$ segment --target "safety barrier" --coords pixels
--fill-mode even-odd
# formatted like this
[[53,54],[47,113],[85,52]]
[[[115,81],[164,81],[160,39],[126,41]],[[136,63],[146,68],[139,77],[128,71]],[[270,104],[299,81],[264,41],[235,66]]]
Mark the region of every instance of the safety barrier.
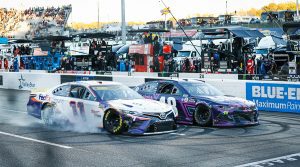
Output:
[[[255,102],[260,110],[286,112],[293,112],[300,113],[300,83],[298,82],[268,81],[253,81],[230,79],[218,79],[202,78],[200,79],[212,85],[226,94],[247,99]],[[9,72],[0,72],[0,88],[9,89],[24,90],[43,91],[62,83],[75,81],[90,80],[112,81],[119,82],[131,87],[139,85],[149,81],[167,79],[192,78],[200,78],[199,74],[195,77],[192,75],[183,75],[168,77],[158,77],[152,74],[147,76],[140,76],[116,75],[112,73],[111,75],[98,75],[76,74],[61,74],[35,73],[21,72],[17,73]]]

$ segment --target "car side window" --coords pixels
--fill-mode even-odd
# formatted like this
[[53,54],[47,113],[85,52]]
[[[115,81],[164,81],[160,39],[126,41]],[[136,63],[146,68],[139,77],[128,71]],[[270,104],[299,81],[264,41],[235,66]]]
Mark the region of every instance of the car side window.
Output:
[[82,98],[86,88],[82,86],[76,85],[72,85],[70,92],[70,97],[75,98]]
[[158,84],[157,82],[151,82],[147,83],[140,87],[140,91],[142,91],[148,93],[152,93],[156,92]]
[[161,84],[159,87],[159,88],[158,92],[162,94],[167,94],[178,95],[182,95],[182,94],[179,88],[178,88],[173,84],[167,83],[163,83],[165,84]]
[[71,87],[69,86],[71,85],[63,85],[65,86],[61,86],[57,88],[54,90],[53,89],[53,93],[52,91],[53,95],[57,96],[61,96],[65,97],[69,96],[69,92]]
[[85,100],[95,101],[96,99],[91,92],[87,89],[86,90],[82,98]]
[[175,86],[174,86],[172,90],[172,93],[170,94],[175,95],[182,95],[183,94],[180,90],[180,89]]

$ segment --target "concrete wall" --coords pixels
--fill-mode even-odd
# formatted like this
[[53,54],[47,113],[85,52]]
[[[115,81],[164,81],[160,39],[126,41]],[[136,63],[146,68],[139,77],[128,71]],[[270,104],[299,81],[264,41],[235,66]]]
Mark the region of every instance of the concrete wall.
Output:
[[[238,80],[233,77],[233,79],[213,79],[205,78],[201,79],[225,93],[225,94],[248,99],[249,100],[255,101],[261,110],[269,110],[273,108],[276,111],[282,111],[275,105],[282,105],[279,107],[285,107],[284,112],[295,112],[300,113],[300,83],[298,82],[294,83],[290,82],[268,81],[252,81]],[[65,82],[76,81],[84,78],[89,80],[93,79],[111,81],[119,82],[131,87],[133,87],[144,83],[148,81],[160,79],[172,79],[165,77],[158,77],[152,74],[146,76],[138,76],[116,75],[100,75],[74,74],[58,74],[38,73],[18,72],[20,73],[4,72],[0,72],[0,88],[9,89],[24,90],[43,91],[60,84],[65,80]],[[185,76],[186,78],[195,76],[191,74],[187,74],[185,75],[181,75],[181,77]],[[254,94],[258,92],[259,96]],[[259,87],[259,91],[255,90]],[[172,78],[175,80],[179,78]],[[142,75],[142,73],[137,74]]]

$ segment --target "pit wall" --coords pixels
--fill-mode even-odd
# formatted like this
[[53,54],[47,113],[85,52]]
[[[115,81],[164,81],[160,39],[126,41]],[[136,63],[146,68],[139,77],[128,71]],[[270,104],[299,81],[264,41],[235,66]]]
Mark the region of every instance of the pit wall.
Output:
[[[300,83],[272,81],[255,81],[237,80],[234,75],[227,74],[230,76],[220,74],[206,76],[200,76],[200,74],[179,74],[179,78],[198,78],[212,85],[226,94],[247,99],[255,102],[260,110],[269,111],[300,113]],[[159,77],[155,74],[141,75],[144,73],[136,73],[132,76],[125,75],[124,73],[114,73],[111,75],[98,75],[76,74],[55,74],[28,72],[21,72],[17,73],[11,72],[0,72],[0,88],[7,89],[38,91],[43,91],[56,86],[62,83],[83,80],[91,80],[112,81],[119,82],[131,87],[139,85],[152,80],[171,79],[171,77]],[[178,77],[172,79],[176,80]]]

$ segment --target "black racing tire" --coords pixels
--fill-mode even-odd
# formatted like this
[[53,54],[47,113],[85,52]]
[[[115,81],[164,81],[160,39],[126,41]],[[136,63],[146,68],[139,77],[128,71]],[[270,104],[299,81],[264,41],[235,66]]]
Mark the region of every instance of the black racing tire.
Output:
[[41,111],[41,119],[47,127],[48,126],[53,126],[54,124],[54,109],[52,105],[48,103],[46,105],[45,103]]
[[124,121],[121,115],[117,112],[113,110],[109,110],[105,113],[103,123],[104,127],[109,133],[117,135],[122,133],[124,130]]
[[212,113],[211,109],[207,106],[203,105],[198,105],[200,106],[197,106],[195,111],[194,114],[194,123],[200,126],[212,126]]

